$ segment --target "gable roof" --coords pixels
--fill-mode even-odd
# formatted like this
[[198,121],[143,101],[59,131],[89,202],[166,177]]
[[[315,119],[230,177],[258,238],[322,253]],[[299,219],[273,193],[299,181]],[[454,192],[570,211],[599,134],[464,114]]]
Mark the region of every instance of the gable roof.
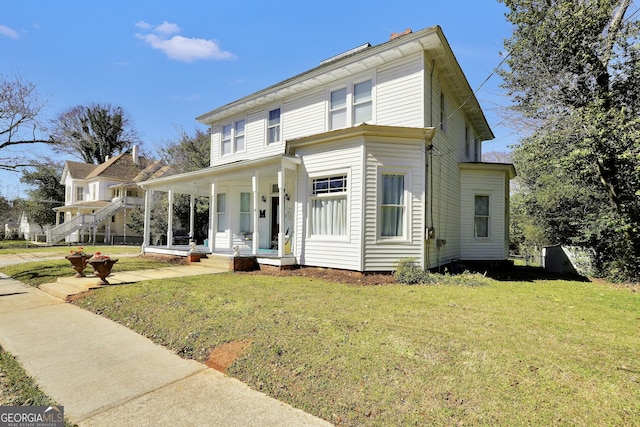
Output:
[[105,178],[126,183],[129,182],[138,182],[171,174],[172,170],[170,166],[163,166],[160,161],[151,161],[143,157],[139,157],[138,164],[134,163],[132,154],[124,153],[113,157],[100,165],[71,161],[66,161],[62,175],[61,182],[63,184],[67,173],[72,179],[93,180],[91,179]]
[[206,113],[195,118],[200,122],[207,125],[247,110],[261,107],[301,91],[323,86],[360,72],[365,68],[374,68],[382,63],[391,61],[421,51],[428,51],[441,78],[462,104],[459,108],[464,111],[476,129],[482,140],[494,139],[493,134],[472,89],[469,84],[446,39],[440,26],[434,26],[412,33],[404,33],[384,43],[374,46],[366,44],[323,61],[319,66]]

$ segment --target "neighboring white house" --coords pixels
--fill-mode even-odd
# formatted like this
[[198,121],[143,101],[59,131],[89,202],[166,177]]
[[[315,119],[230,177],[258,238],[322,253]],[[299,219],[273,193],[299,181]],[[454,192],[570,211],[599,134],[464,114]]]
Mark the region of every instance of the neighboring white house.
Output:
[[93,242],[98,243],[135,243],[140,244],[142,240],[140,234],[134,232],[127,227],[129,215],[132,209],[143,206],[144,192],[138,185],[139,181],[162,176],[170,169],[138,155],[138,150],[135,146],[131,153],[123,153],[112,158],[99,165],[66,160],[60,182],[65,186],[65,205],[54,209],[57,213],[56,226],[47,231],[47,242],[53,244],[63,240],[69,243]]
[[178,193],[209,200],[209,238],[204,243],[209,253],[255,255],[259,262],[280,265],[294,264],[362,271],[393,271],[401,258],[414,258],[426,269],[458,260],[500,261],[508,257],[509,180],[516,175],[512,164],[481,163],[481,142],[494,136],[478,103],[439,26],[415,32],[407,31],[376,47],[366,44],[321,62],[318,67],[216,109],[196,118],[211,128],[211,166],[198,171],[149,180],[140,184],[147,192],[143,252],[180,252],[172,243],[172,214],[169,210],[166,245],[160,247],[149,245],[153,192],[166,192],[170,203]]
[[50,229],[50,225],[46,225],[43,227],[36,223],[30,222],[27,216],[26,212],[22,212],[19,219],[18,224],[18,231],[20,238],[24,238],[25,240],[38,241],[40,237],[45,236],[46,230]]

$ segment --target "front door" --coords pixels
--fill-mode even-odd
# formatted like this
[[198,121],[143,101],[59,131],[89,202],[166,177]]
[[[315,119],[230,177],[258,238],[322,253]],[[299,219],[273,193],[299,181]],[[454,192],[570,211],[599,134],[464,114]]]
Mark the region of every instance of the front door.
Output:
[[273,249],[277,249],[278,247],[279,220],[279,198],[280,197],[276,196],[271,198],[271,238],[270,243],[271,241],[270,248]]

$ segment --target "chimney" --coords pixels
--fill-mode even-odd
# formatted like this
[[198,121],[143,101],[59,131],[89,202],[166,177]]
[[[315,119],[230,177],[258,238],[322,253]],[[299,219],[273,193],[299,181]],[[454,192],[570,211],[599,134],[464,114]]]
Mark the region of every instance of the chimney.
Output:
[[132,155],[133,163],[136,165],[140,164],[139,163],[139,150],[137,145],[133,145],[132,150]]
[[393,40],[402,36],[407,35],[412,33],[412,32],[411,28],[407,28],[404,32],[400,33],[392,33],[390,37],[390,40]]

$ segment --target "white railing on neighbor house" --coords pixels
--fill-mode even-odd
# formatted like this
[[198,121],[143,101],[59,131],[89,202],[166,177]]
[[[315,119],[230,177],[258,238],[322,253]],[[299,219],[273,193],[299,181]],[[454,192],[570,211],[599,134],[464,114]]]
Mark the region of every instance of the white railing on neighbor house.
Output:
[[86,225],[94,223],[94,214],[81,214],[64,223],[50,229],[47,233],[47,243],[54,244],[62,240],[67,236],[79,230]]
[[127,207],[134,207],[140,205],[142,199],[134,197],[124,197],[115,199],[109,204],[98,210],[92,214],[82,214],[49,230],[47,234],[47,243],[52,244],[56,243],[62,240],[66,237],[84,227],[88,226],[92,227],[96,226],[119,211]]

